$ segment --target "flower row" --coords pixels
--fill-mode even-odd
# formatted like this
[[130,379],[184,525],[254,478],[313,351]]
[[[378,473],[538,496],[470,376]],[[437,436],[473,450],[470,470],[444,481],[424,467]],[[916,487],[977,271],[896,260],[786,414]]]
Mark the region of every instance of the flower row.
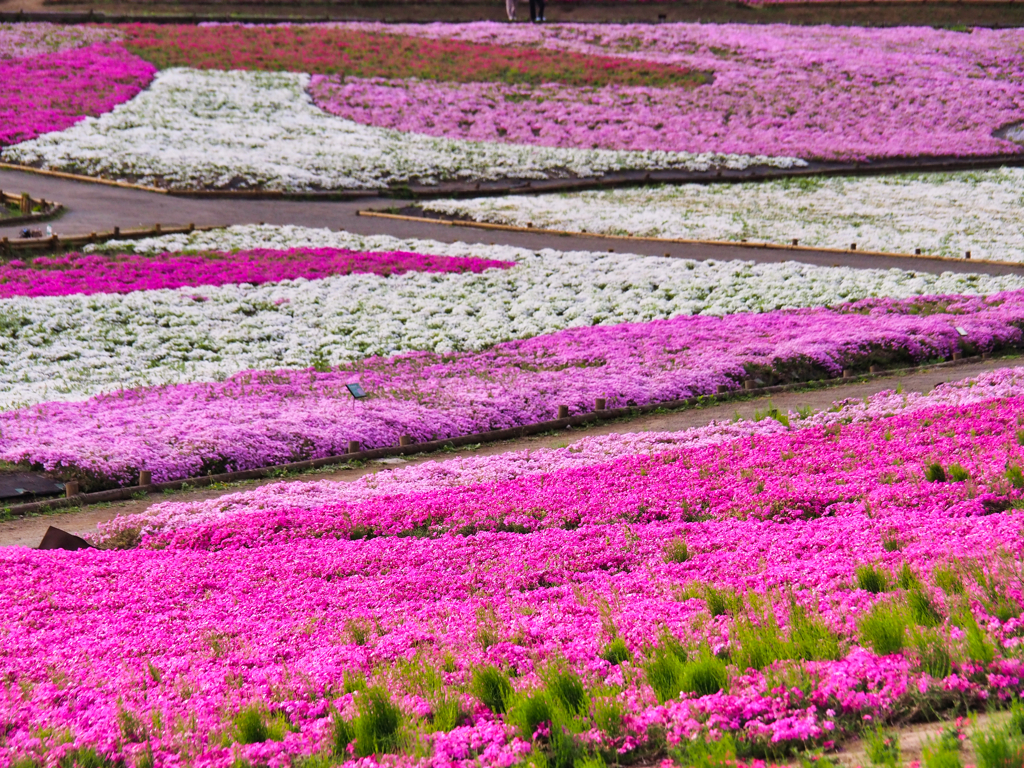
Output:
[[129,24],[118,27],[127,49],[162,68],[185,67],[200,69],[283,71],[335,74],[339,76],[408,78],[452,82],[558,83],[583,86],[602,86],[612,84],[688,87],[708,81],[708,76],[672,65],[599,54],[568,53],[544,48],[524,47],[395,34],[352,26],[288,24],[284,25],[220,24],[195,25],[153,24]]
[[[589,412],[599,397],[610,407],[649,405],[714,393],[718,387],[737,388],[750,376],[764,384],[830,378],[849,368],[901,364],[1020,345],[1024,312],[1024,291],[980,299],[951,297],[938,302],[877,300],[840,311],[824,309],[729,315],[723,318],[686,316],[646,323],[580,328],[496,345],[484,351],[441,355],[423,352],[384,358],[370,358],[333,369],[318,359],[310,370],[249,371],[222,382],[118,391],[75,403],[49,403],[0,414],[0,459],[81,478],[88,489],[133,482],[143,467],[160,481],[342,454],[352,439],[369,448],[397,445],[404,434],[419,442],[513,427],[553,419],[562,403],[574,414]],[[345,385],[358,382],[371,397],[355,403]]]
[[387,277],[412,271],[426,273],[479,273],[487,269],[513,267],[513,262],[467,257],[436,256],[405,252],[372,253],[330,248],[294,248],[289,250],[259,249],[229,253],[217,252],[190,255],[163,253],[153,256],[128,255],[114,256],[74,253],[58,257],[37,257],[29,263],[15,259],[0,266],[0,297],[84,295],[234,284],[260,284],[300,279],[319,279],[335,275],[372,274]]
[[819,177],[729,185],[680,185],[551,195],[428,201],[421,204],[423,209],[487,222],[575,231],[655,237],[788,244],[795,239],[803,246],[847,249],[852,243],[861,250],[930,254],[951,257],[1013,261],[1024,261],[1024,217],[1017,203],[1024,170],[1006,167],[988,171],[847,178]]
[[834,743],[859,732],[866,721],[985,706],[1020,694],[1020,501],[1024,486],[1018,418],[1024,391],[1017,381],[996,399],[767,432],[469,486],[371,495],[360,501],[296,509],[264,491],[232,497],[235,526],[188,526],[127,551],[41,552],[14,549],[1,553],[0,590],[7,607],[2,706],[9,755],[45,762],[153,761],[211,766],[242,760],[280,766],[307,757],[364,766],[372,764],[509,766],[525,759],[649,759],[731,733],[742,753],[774,755]]
[[[133,98],[148,85],[156,69],[152,65],[130,54],[119,45],[111,43],[97,43],[92,45],[6,59],[0,57],[3,73],[0,83],[0,147],[33,139],[43,134],[63,131],[88,116],[100,115]],[[4,30],[0,30],[0,45],[4,45]]]
[[103,391],[163,384],[221,380],[243,370],[305,368],[318,361],[334,365],[373,356],[424,350],[440,353],[480,349],[496,343],[552,333],[566,328],[645,321],[682,315],[757,312],[780,308],[834,305],[870,296],[907,297],[924,294],[987,294],[1024,288],[1024,281],[1015,276],[960,275],[818,267],[794,263],[757,265],[745,262],[704,262],[610,253],[533,251],[518,248],[373,237],[294,227],[247,227],[111,243],[103,247],[110,253],[155,257],[164,252],[249,251],[255,249],[331,248],[375,252],[402,251],[517,263],[515,268],[456,273],[354,274],[271,283],[81,296],[17,297],[0,302],[0,345],[6,365],[0,372],[0,408],[57,400],[80,399]]

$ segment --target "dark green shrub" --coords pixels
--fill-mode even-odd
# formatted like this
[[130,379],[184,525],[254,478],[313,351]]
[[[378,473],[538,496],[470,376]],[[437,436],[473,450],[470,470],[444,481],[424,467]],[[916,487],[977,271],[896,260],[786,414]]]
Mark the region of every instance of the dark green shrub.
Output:
[[656,651],[650,661],[645,665],[645,669],[647,681],[654,691],[658,700],[662,704],[679,696],[684,687],[683,680],[685,661],[681,660],[676,654],[661,648]]
[[689,558],[688,547],[686,541],[681,538],[677,537],[666,543],[663,552],[665,561],[672,563],[681,563],[686,562]]
[[264,743],[268,738],[268,730],[262,711],[255,705],[241,709],[234,719],[234,723],[237,733],[237,742],[242,744]]
[[970,476],[968,471],[963,466],[958,463],[954,463],[950,465],[949,472],[950,481],[957,483],[966,481]]
[[513,691],[508,675],[494,666],[486,666],[475,669],[472,676],[471,689],[472,693],[492,711],[497,714],[505,713]]
[[936,566],[932,572],[932,578],[935,584],[948,595],[959,595],[964,593],[964,583],[959,571],[952,567],[946,566]]
[[947,480],[945,471],[941,464],[937,463],[932,463],[925,468],[924,475],[926,482],[937,482],[941,483]]
[[528,742],[533,741],[534,734],[542,724],[551,722],[554,716],[554,709],[547,693],[543,691],[533,691],[529,693],[520,695],[509,712],[508,721],[516,726],[522,739]]
[[687,662],[684,667],[682,680],[683,690],[695,693],[701,696],[713,694],[726,689],[728,682],[728,674],[724,661],[706,652],[695,660]]
[[977,768],[1022,768],[1024,764],[1024,744],[1018,739],[1013,737],[1007,729],[996,726],[990,728],[986,731],[978,730],[972,738],[976,758]]
[[758,627],[747,621],[737,621],[733,634],[733,640],[739,646],[734,648],[732,658],[740,672],[752,669],[759,671],[781,659],[789,657],[789,648],[780,635],[777,624],[773,621],[766,621]]
[[347,758],[348,756],[347,748],[355,738],[355,734],[352,724],[342,718],[340,715],[335,715],[333,726],[333,754],[338,757]]
[[916,575],[910,567],[908,563],[904,562],[899,573],[897,575],[896,580],[897,586],[903,589],[911,589],[919,585],[919,580]]
[[1011,465],[1005,470],[1005,475],[1007,479],[1015,489],[1024,489],[1024,473],[1018,465]]
[[434,704],[431,721],[431,730],[439,732],[447,732],[463,724],[469,715],[458,699],[454,698],[443,697]]
[[888,768],[894,768],[901,765],[901,758],[899,738],[897,733],[879,728],[866,734],[865,739],[866,754],[873,765]]
[[576,674],[570,670],[554,670],[548,678],[546,688],[552,699],[562,705],[567,711],[577,714],[583,711],[587,703],[586,691],[582,682]]
[[793,658],[805,660],[837,660],[843,656],[839,636],[827,626],[820,617],[810,617],[804,608],[793,602],[790,609],[789,635]]
[[937,632],[919,632],[914,633],[914,644],[919,658],[918,669],[937,679],[943,679],[952,673],[952,656],[949,650],[946,637]]

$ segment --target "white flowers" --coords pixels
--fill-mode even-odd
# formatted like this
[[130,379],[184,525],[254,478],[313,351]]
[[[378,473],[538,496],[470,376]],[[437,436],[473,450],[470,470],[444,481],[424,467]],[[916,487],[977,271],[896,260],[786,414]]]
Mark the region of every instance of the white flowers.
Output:
[[962,258],[967,250],[976,259],[1024,261],[1024,168],[1004,168],[991,171],[850,178],[815,177],[750,184],[690,185],[526,197],[489,198],[427,202],[424,209],[466,216],[482,221],[568,230],[656,237],[788,243],[795,237],[806,246],[848,248],[854,242],[862,250],[931,254]]
[[413,182],[430,183],[446,180],[536,179],[551,176],[592,176],[623,169],[743,167],[757,163],[787,167],[804,162],[796,159],[668,152],[634,152],[553,148],[448,140],[366,126],[329,115],[315,106],[306,92],[310,75],[294,73],[201,71],[181,68],[159,72],[149,89],[98,118],[88,118],[67,129],[4,149],[3,156],[7,161],[174,188],[260,188],[278,190],[361,189]]
[[460,274],[414,273],[389,277],[361,274],[254,286],[234,285],[84,296],[6,299],[0,302],[0,409],[50,400],[80,399],[101,391],[150,384],[216,380],[243,369],[309,366],[318,356],[332,363],[419,349],[438,351],[478,349],[500,341],[549,333],[568,327],[643,321],[697,313],[719,314],[838,303],[871,295],[901,297],[925,293],[986,293],[1024,287],[1024,278],[975,275],[912,275],[908,272],[817,267],[795,263],[756,265],[746,262],[702,262],[621,254],[524,250],[519,248],[401,240],[295,227],[252,226],[105,245],[106,249],[141,252],[330,246],[366,250],[402,250],[453,256],[477,256],[518,262],[512,269]]

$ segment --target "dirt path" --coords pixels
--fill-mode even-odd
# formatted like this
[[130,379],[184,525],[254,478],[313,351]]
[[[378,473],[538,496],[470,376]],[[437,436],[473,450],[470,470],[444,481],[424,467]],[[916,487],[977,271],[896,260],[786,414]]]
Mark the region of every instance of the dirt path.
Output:
[[789,392],[763,398],[622,420],[482,446],[472,451],[463,450],[413,457],[408,460],[390,459],[372,462],[362,467],[333,468],[303,475],[293,480],[273,479],[243,482],[217,488],[178,492],[65,512],[59,512],[0,522],[0,546],[37,546],[47,527],[51,525],[80,535],[95,531],[97,524],[125,514],[137,514],[152,505],[166,501],[192,501],[212,498],[275,482],[311,482],[323,480],[352,481],[364,475],[386,470],[398,464],[444,461],[467,455],[492,455],[526,449],[564,446],[583,436],[650,431],[675,431],[705,425],[714,420],[726,420],[738,413],[742,418],[752,418],[757,410],[765,408],[769,401],[782,411],[808,407],[816,411],[827,408],[837,399],[860,398],[901,385],[906,392],[928,392],[938,383],[963,379],[988,370],[1022,364],[1021,358],[1002,358],[969,365],[922,371],[907,376],[879,378],[825,389]]
[[[199,200],[36,175],[24,172],[0,170],[0,190],[29,193],[35,198],[60,201],[68,211],[57,220],[47,222],[58,235],[86,235],[91,232],[110,231],[115,225],[123,229],[150,227],[159,222],[162,226],[255,224],[260,223],[321,227],[363,234],[386,234],[402,238],[427,238],[445,242],[495,242],[533,249],[608,251],[609,240],[584,236],[560,236],[513,232],[488,232],[455,228],[444,225],[357,216],[360,208],[382,208],[381,200],[350,202],[259,200]],[[843,254],[808,251],[795,252],[697,244],[670,244],[637,240],[610,246],[620,252],[670,256],[700,260],[714,259],[723,260],[739,259],[761,263],[799,262],[818,265],[913,270],[930,273],[1024,274],[1024,266],[1004,266],[965,261],[961,263],[935,260],[896,258],[853,253]],[[0,236],[16,240],[21,227],[0,225]]]

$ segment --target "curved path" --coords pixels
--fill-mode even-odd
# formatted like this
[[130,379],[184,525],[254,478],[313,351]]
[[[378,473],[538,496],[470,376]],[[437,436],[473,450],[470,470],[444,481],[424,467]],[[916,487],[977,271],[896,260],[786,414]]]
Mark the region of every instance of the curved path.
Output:
[[[60,235],[85,235],[97,231],[149,227],[159,222],[162,226],[255,224],[260,222],[330,228],[364,234],[385,234],[406,238],[427,238],[445,242],[461,241],[495,243],[539,249],[607,251],[609,240],[584,236],[557,236],[517,232],[479,231],[423,222],[411,222],[357,216],[358,210],[368,208],[382,209],[399,202],[370,197],[363,200],[344,202],[287,200],[215,199],[195,199],[0,169],[0,189],[59,201],[67,211],[59,218],[36,227],[49,225]],[[716,259],[720,260],[741,259],[764,263],[796,261],[818,265],[841,265],[856,268],[899,268],[934,273],[950,272],[1024,275],[1024,262],[1019,266],[990,265],[977,262],[959,262],[808,251],[794,252],[729,246],[648,242],[638,240],[614,245],[616,250],[647,255],[669,255],[699,260]],[[0,236],[16,240],[22,226],[0,227]]]

